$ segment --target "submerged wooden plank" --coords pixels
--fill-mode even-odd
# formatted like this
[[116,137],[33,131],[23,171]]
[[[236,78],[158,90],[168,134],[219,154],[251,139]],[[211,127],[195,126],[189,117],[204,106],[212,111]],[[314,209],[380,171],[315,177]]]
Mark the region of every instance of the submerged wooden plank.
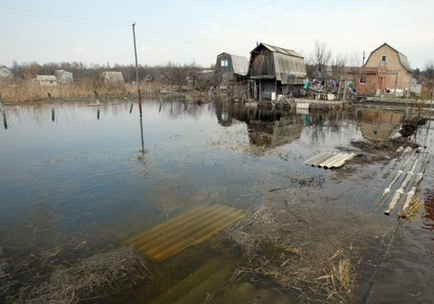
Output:
[[191,209],[180,215],[156,226],[129,238],[122,243],[129,244],[133,246],[150,258],[156,261],[162,261],[188,247],[199,243],[243,218],[245,214],[241,211],[235,208],[219,204],[201,205]]

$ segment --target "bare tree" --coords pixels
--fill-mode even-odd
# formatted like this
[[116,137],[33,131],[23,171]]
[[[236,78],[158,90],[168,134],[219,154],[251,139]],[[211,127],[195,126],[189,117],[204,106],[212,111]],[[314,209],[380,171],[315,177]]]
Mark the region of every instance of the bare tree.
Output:
[[188,69],[186,66],[182,66],[178,63],[173,63],[169,62],[167,67],[163,69],[165,78],[173,85],[175,85],[179,86],[180,91],[182,88],[182,86],[186,79],[188,75]]
[[202,68],[199,66],[197,64],[194,60],[191,64],[187,66],[188,72],[188,77],[192,84],[192,90],[195,90],[195,86],[198,76],[199,73]]
[[431,61],[427,61],[425,65],[425,70],[423,72],[423,76],[429,81],[434,81],[434,62],[430,60]]
[[38,74],[40,74],[41,69],[41,65],[40,65],[36,62],[33,62],[29,63],[25,63],[22,65],[24,70],[24,77],[27,79],[31,79],[35,78]]
[[334,78],[339,79],[344,72],[343,70],[345,66],[346,66],[348,61],[348,57],[346,55],[338,54],[337,54],[331,62],[331,71]]
[[328,49],[327,44],[326,42],[321,42],[318,40],[315,41],[314,51],[311,57],[311,61],[313,64],[318,66],[318,71],[322,73],[324,72],[324,70],[329,64],[332,58],[332,54],[331,50]]

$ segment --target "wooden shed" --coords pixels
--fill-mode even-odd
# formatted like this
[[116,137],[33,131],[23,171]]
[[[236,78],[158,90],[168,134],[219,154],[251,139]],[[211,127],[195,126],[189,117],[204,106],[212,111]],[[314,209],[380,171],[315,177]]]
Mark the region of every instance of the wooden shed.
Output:
[[303,86],[306,76],[306,69],[304,61],[304,57],[295,51],[262,43],[260,43],[252,50],[249,63],[249,97],[255,99],[264,99],[275,100],[279,95],[292,93],[295,96],[299,94]]
[[217,56],[215,68],[215,72],[220,82],[219,87],[222,88],[227,88],[228,86],[232,86],[243,85],[247,79],[248,69],[248,59],[245,57],[231,54],[224,52]]

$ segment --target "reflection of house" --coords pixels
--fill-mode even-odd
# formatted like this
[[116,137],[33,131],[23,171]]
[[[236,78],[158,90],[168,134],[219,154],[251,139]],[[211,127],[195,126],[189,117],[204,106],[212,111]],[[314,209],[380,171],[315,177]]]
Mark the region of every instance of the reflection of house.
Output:
[[71,72],[63,70],[56,70],[55,72],[55,76],[57,80],[58,83],[69,83],[73,82],[73,75]]
[[248,124],[249,139],[252,144],[259,146],[275,147],[283,145],[291,142],[301,137],[301,133],[303,126],[299,123],[294,120],[289,120],[282,118],[281,119],[272,121],[256,120],[250,120]]
[[225,88],[232,85],[236,85],[238,83],[242,84],[245,79],[246,79],[248,71],[248,62],[247,58],[240,56],[230,54],[223,52],[217,56],[216,64],[215,69],[216,74],[220,81],[220,87]]
[[55,76],[53,75],[37,75],[35,79],[33,79],[33,82],[37,83],[42,86],[56,86],[57,84],[57,80]]
[[101,77],[105,84],[123,84],[125,83],[124,80],[122,73],[117,71],[107,71],[101,73]]
[[13,78],[13,71],[7,67],[3,65],[4,66],[0,66],[0,81],[3,80],[5,80]]
[[407,57],[386,43],[385,43],[373,51],[372,51],[367,61],[362,68],[359,69],[350,75],[350,77],[356,80],[355,85],[358,92],[370,95],[379,95],[390,92],[396,96],[402,96],[406,91],[409,92],[413,75],[413,71],[410,66]]
[[278,95],[291,92],[296,95],[301,88],[306,77],[306,70],[303,56],[292,50],[282,48],[263,43],[259,43],[251,52],[249,67],[249,93],[251,98],[258,99],[269,99],[274,100]]
[[390,112],[380,112],[367,109],[361,109],[357,111],[357,117],[360,121],[359,124],[364,138],[372,140],[373,139],[386,139],[394,135],[397,130],[400,127],[403,116],[403,114]]

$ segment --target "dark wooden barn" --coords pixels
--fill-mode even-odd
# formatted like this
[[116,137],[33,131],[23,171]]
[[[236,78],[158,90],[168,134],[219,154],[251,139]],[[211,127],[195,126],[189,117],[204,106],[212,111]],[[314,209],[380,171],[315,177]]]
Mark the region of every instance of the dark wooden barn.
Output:
[[218,77],[219,87],[222,89],[232,89],[236,87],[244,87],[247,82],[248,64],[248,58],[223,52],[217,56],[215,68],[216,76]]
[[249,63],[249,97],[253,99],[262,99],[275,100],[281,95],[286,94],[295,96],[299,95],[306,77],[306,70],[303,56],[292,50],[282,48],[263,43],[260,43],[252,50]]

